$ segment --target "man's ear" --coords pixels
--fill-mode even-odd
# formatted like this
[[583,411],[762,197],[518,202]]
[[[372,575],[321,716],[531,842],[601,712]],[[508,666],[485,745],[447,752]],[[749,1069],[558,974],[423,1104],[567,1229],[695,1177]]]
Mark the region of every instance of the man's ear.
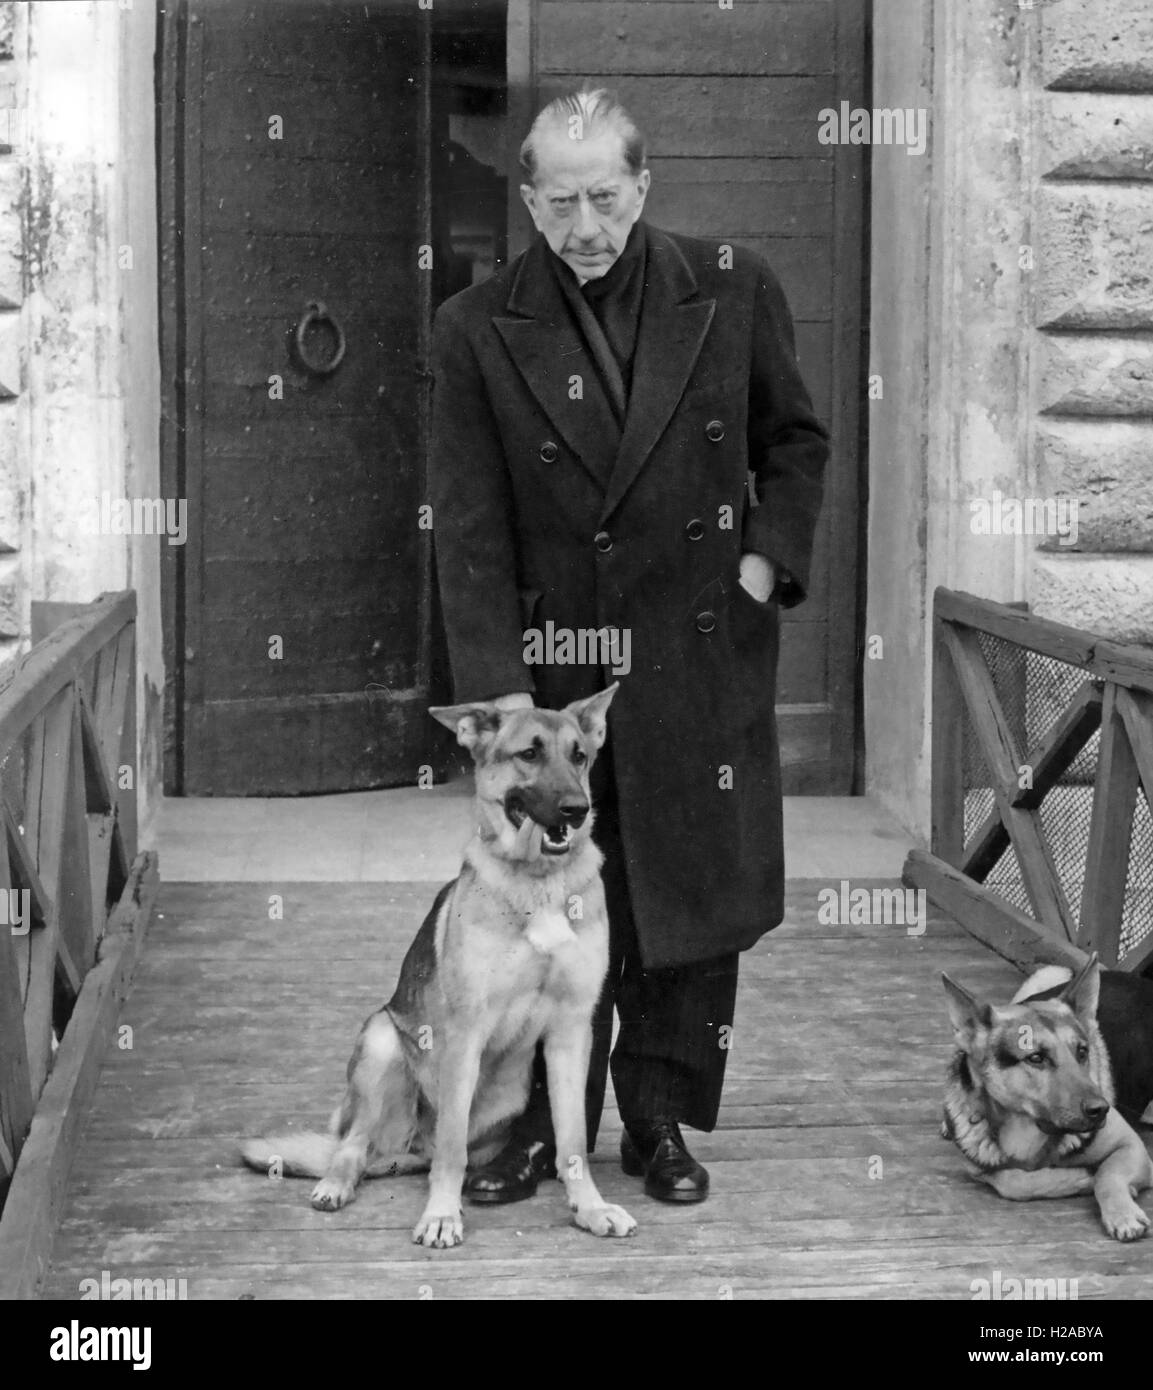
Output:
[[641,170],[637,178],[637,184],[640,203],[640,209],[638,213],[638,218],[643,209],[651,181],[651,172],[647,167]]
[[539,231],[538,212],[535,197],[535,187],[530,184],[521,184],[519,189],[522,200],[529,212],[535,226]]
[[1083,1022],[1089,1023],[1096,1020],[1100,983],[1100,968],[1098,954],[1094,952],[1078,974],[1073,978],[1059,997],[1061,1001],[1066,1003]]
[[988,1027],[992,1020],[990,1005],[980,1003],[967,991],[950,979],[947,974],[942,973],[941,979],[946,991],[949,1016],[958,1042],[964,1044],[971,1040],[973,1034],[978,1027]]
[[462,746],[472,751],[482,739],[493,735],[498,731],[503,717],[502,712],[489,702],[475,702],[445,707],[429,707],[429,714],[454,733]]
[[583,733],[591,739],[595,750],[599,751],[604,744],[607,732],[607,712],[613,698],[619,687],[619,682],[614,682],[612,685],[592,696],[570,703],[565,710],[575,717]]

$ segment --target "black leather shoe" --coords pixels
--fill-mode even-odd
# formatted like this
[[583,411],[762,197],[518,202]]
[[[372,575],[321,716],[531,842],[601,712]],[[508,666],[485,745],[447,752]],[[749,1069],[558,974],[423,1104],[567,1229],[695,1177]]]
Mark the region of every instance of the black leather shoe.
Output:
[[495,1158],[482,1168],[467,1176],[463,1188],[464,1195],[471,1203],[494,1204],[509,1203],[531,1198],[536,1192],[540,1179],[557,1177],[555,1145],[542,1141],[525,1141],[515,1138],[510,1140]]
[[624,1130],[621,1143],[622,1171],[631,1176],[645,1176],[645,1192],[655,1199],[668,1202],[691,1203],[705,1201],[709,1191],[709,1174],[688,1152],[676,1121],[662,1120]]

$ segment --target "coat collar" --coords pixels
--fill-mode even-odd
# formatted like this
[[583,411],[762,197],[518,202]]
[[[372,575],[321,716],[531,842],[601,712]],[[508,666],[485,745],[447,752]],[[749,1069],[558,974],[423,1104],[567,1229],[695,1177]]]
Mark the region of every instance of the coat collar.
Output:
[[619,431],[599,384],[579,402],[570,401],[568,381],[573,371],[587,372],[586,381],[597,377],[545,257],[553,254],[539,235],[522,258],[511,287],[507,308],[514,317],[496,317],[493,321],[528,386],[558,430],[606,490],[600,520],[602,525],[619,505],[653,451],[681,397],[715,312],[715,300],[700,298],[695,276],[675,241],[665,233],[646,225],[647,247],[646,281],[632,372],[632,386],[623,435]]

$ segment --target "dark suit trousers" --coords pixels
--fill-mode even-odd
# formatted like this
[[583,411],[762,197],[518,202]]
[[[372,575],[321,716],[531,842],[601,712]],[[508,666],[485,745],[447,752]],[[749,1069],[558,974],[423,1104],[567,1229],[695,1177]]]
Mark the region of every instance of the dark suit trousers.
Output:
[[[594,839],[605,855],[603,875],[610,931],[610,965],[594,1020],[586,1103],[590,1152],[595,1146],[610,1064],[619,1111],[626,1127],[642,1125],[647,1119],[670,1118],[707,1132],[716,1124],[733,1021],[739,954],[732,953],[684,966],[646,970],[642,965],[635,934],[608,746],[593,767],[592,787],[596,816]],[[522,1139],[553,1139],[542,1050],[538,1047],[529,1105],[516,1130]],[[615,1049],[611,1047],[614,1007],[621,1020]],[[652,831],[659,834],[659,816]]]

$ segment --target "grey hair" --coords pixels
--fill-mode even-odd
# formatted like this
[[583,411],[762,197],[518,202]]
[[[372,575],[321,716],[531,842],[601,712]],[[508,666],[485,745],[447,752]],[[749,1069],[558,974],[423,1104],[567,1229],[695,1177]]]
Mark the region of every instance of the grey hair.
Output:
[[566,127],[573,118],[579,118],[582,124],[582,134],[588,136],[605,127],[619,131],[623,141],[625,165],[631,175],[639,175],[645,166],[646,156],[645,139],[630,114],[610,90],[599,88],[572,91],[557,97],[539,112],[521,146],[519,155],[520,167],[526,181],[535,184],[537,169],[536,139],[543,128],[550,126]]

